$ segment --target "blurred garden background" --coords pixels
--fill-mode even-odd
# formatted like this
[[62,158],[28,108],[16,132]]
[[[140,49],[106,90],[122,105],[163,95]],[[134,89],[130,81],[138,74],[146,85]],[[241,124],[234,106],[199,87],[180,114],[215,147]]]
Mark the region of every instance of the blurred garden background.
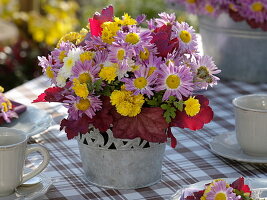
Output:
[[183,10],[175,8],[171,5],[167,5],[164,0],[0,0],[0,84],[4,87],[6,91],[11,89],[25,82],[41,75],[41,68],[36,64],[38,63],[37,56],[46,55],[49,51],[55,47],[59,39],[68,32],[74,31],[78,31],[82,28],[87,26],[88,20],[96,11],[101,11],[102,8],[110,4],[114,5],[115,11],[115,16],[122,16],[125,12],[134,17],[144,13],[148,19],[155,17],[161,12],[176,13],[179,21],[186,21],[197,29],[197,21],[195,16],[186,14]]

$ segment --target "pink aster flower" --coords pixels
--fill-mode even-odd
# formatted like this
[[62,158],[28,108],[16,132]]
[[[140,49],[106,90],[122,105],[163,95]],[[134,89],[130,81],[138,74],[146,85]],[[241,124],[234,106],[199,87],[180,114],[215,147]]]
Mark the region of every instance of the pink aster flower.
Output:
[[178,100],[182,100],[183,96],[187,97],[192,94],[193,88],[193,77],[192,73],[189,68],[183,65],[179,66],[175,66],[174,63],[170,62],[168,66],[165,64],[161,65],[160,70],[157,71],[160,77],[158,79],[156,90],[157,91],[166,90],[163,96],[163,100],[167,100],[171,96],[176,96]]
[[266,0],[244,0],[240,1],[241,4],[239,14],[244,17],[249,19],[253,19],[257,22],[261,23],[267,20],[267,14],[266,12],[267,8],[267,4]]
[[81,62],[82,61],[77,61],[72,69],[72,73],[71,80],[73,80],[73,78],[77,78],[79,79],[81,83],[85,83],[89,81],[94,81],[96,78],[96,76],[100,70],[100,66],[98,65],[93,65],[92,61],[90,60],[91,61],[87,61]]
[[199,1],[199,5],[198,10],[199,10],[199,14],[202,14],[210,16],[218,16],[222,11],[221,7],[219,6],[221,6],[218,2],[214,1]]
[[182,52],[193,52],[197,51],[197,40],[196,36],[195,31],[192,26],[190,26],[185,22],[181,22],[183,23],[176,22],[174,28],[178,37],[179,41],[180,48]]
[[207,197],[206,198],[207,200],[222,199],[233,200],[237,200],[241,199],[241,196],[237,196],[235,195],[237,194],[233,193],[233,188],[229,187],[226,187],[226,182],[224,181],[219,181],[217,182],[213,182],[214,186],[211,186],[211,191],[207,193]]
[[[10,109],[12,109],[12,105],[8,103],[10,101],[3,95],[4,94],[0,92],[0,113],[1,113],[3,118],[5,121],[5,122],[9,123],[12,121],[9,119],[14,118],[18,118],[18,117],[17,113],[12,110]],[[6,107],[4,105],[5,103]]]
[[52,83],[56,83],[55,77],[59,70],[60,69],[53,64],[53,57],[50,55],[49,54],[47,59],[45,56],[38,56],[39,63],[37,64],[42,67],[42,72],[50,79]]
[[214,63],[214,62],[210,56],[205,55],[197,59],[196,63],[193,63],[192,67],[192,71],[193,69],[195,75],[194,80],[196,87],[196,88],[203,89],[207,89],[208,86],[211,86],[216,85],[218,80],[221,80],[216,76],[213,74],[217,74],[221,72]]
[[152,53],[149,57],[148,62],[147,61],[146,65],[148,69],[148,75],[150,75],[154,73],[156,73],[156,72],[164,62],[161,58],[161,57],[154,56]]
[[130,47],[129,48],[134,50],[137,53],[135,54],[139,54],[140,51],[144,51],[145,49],[143,48],[150,48],[154,46],[149,42],[152,40],[151,32],[149,31],[144,31],[140,32],[135,26],[132,26],[129,30],[129,32],[124,32],[120,31],[118,32],[116,38],[115,36],[115,41],[126,45]]
[[95,60],[95,63],[99,65],[100,64],[102,64],[106,62],[108,58],[108,51],[104,50],[100,51],[98,51],[96,52],[94,60]]
[[134,75],[135,77],[131,79],[132,78],[123,78],[122,81],[126,83],[125,84],[126,90],[134,91],[134,95],[142,94],[146,94],[149,98],[154,95],[153,94],[152,90],[155,88],[151,87],[155,84],[157,75],[155,74],[157,73],[153,73],[150,75],[148,74],[149,70],[149,69],[144,66],[143,65],[140,69],[140,70],[134,72]]
[[76,97],[72,95],[69,95],[65,98],[68,99],[63,102],[68,104],[64,106],[68,108],[69,118],[69,119],[73,120],[77,120],[77,119],[82,117],[82,114],[86,114],[89,118],[93,118],[94,115],[95,117],[96,111],[97,111],[101,110],[102,106],[102,102],[101,101],[98,97],[90,95],[85,99],[78,97]]
[[159,14],[158,14],[160,18],[156,18],[155,21],[157,23],[157,27],[160,27],[164,25],[170,24],[174,24],[176,20],[176,17],[174,13],[169,14],[164,12]]
[[59,46],[59,48],[55,48],[51,53],[52,56],[55,63],[55,67],[56,66],[59,68],[63,66],[63,61],[64,55],[65,57],[68,53],[70,49],[71,51],[71,49],[76,47],[75,46],[73,43],[69,42],[61,42]]

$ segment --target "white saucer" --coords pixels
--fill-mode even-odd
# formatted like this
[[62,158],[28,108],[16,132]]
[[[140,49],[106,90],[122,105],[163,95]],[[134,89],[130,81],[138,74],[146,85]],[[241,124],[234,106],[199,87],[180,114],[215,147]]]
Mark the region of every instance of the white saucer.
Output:
[[[263,178],[245,178],[245,184],[249,185],[250,189],[252,190],[252,194],[253,198],[258,199],[266,199],[267,191],[267,179]],[[207,184],[211,182],[213,180],[204,180],[206,181],[201,181],[191,185],[185,186],[177,191],[174,195],[172,195],[170,199],[173,200],[180,200],[181,197],[184,191],[184,189],[197,189],[201,190],[204,189],[205,184]],[[228,183],[231,183],[237,179],[238,178],[221,178],[224,180]]]
[[50,177],[47,177],[43,172],[36,177],[39,177],[41,181],[39,183],[29,186],[30,185],[24,186],[19,186],[13,194],[6,197],[0,197],[0,200],[34,200],[39,197],[40,197],[45,194],[53,183]]
[[49,128],[52,122],[52,117],[46,112],[45,111],[32,106],[27,106],[27,110],[24,112],[20,114],[18,119],[13,119],[11,123],[7,123],[0,126],[16,128],[23,131],[30,136],[32,136],[43,132]]
[[212,152],[223,157],[234,160],[239,161],[251,163],[263,163],[261,164],[267,163],[267,155],[263,157],[261,157],[251,156],[244,153],[237,142],[235,132],[228,132],[214,137],[213,141],[211,141],[209,145]]

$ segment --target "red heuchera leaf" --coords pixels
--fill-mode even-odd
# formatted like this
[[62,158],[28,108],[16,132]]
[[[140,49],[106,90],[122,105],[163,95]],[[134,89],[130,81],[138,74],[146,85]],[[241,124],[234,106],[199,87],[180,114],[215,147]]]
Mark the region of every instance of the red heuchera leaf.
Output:
[[239,13],[234,11],[231,9],[228,10],[230,16],[234,21],[239,22],[244,20],[244,16],[243,18]]
[[258,28],[262,25],[254,20],[256,19],[250,19],[246,21],[248,22],[247,23],[253,28]]
[[92,118],[94,127],[99,129],[100,132],[105,132],[109,128],[113,121],[113,118],[110,112],[113,107],[112,106],[110,103],[110,98],[108,97],[104,97],[101,99],[103,103],[102,108],[100,111],[96,112],[96,115]]
[[114,137],[124,139],[133,139],[137,137],[139,137],[150,142],[166,142],[167,138],[167,133],[166,135],[165,131],[168,127],[168,123],[165,120],[163,116],[163,110],[160,108],[157,107],[153,108],[142,108],[142,110],[140,114],[139,114],[135,117],[125,117],[118,114],[114,109],[113,113],[114,119],[112,132],[113,130]]
[[170,138],[171,138],[171,147],[174,148],[175,148],[177,144],[177,140],[176,139],[173,135],[171,129],[171,127],[169,127],[167,131],[167,137]]
[[32,103],[43,102],[48,102],[45,100],[46,94],[45,93],[41,93],[36,99],[32,101]]
[[105,8],[101,11],[101,15],[100,13],[95,13],[93,17],[89,19],[90,27],[90,31],[93,36],[100,36],[102,32],[101,24],[107,21],[113,21],[113,17],[114,13],[113,8],[111,5],[106,8]]
[[38,99],[33,100],[32,103],[43,102],[62,102],[65,98],[63,94],[60,92],[64,91],[64,89],[59,87],[52,87],[47,89],[43,92],[45,93],[40,94],[37,98]]
[[82,117],[77,120],[63,119],[60,124],[60,130],[66,129],[65,130],[65,131],[67,134],[67,138],[70,139],[71,139],[78,135],[79,133],[84,134],[88,132],[89,124],[92,123],[92,119],[90,119],[87,115],[83,114]]
[[250,193],[251,196],[251,191],[249,187],[249,186],[244,184],[244,177],[240,177],[231,184],[230,185],[231,187],[240,191],[243,191],[245,193]]
[[213,118],[213,113],[212,109],[208,106],[209,104],[209,102],[207,98],[202,95],[199,95],[194,98],[198,99],[201,106],[200,110],[198,114],[192,117],[187,115],[185,112],[186,111],[179,112],[181,111],[177,111],[176,116],[172,121],[170,124],[170,127],[174,127],[176,126],[182,128],[188,128],[192,130],[198,130],[202,128],[203,128],[204,124],[209,123]]
[[177,50],[179,46],[179,42],[177,38],[170,40],[171,37],[172,25],[164,25],[160,27],[155,29],[154,33],[152,33],[153,39],[152,37],[151,43],[155,44],[157,48],[158,52],[158,56],[165,57],[166,57],[168,53],[172,53],[176,48]]
[[101,24],[98,20],[91,18],[89,20],[90,25],[90,29],[91,35],[96,36],[100,36],[102,32]]

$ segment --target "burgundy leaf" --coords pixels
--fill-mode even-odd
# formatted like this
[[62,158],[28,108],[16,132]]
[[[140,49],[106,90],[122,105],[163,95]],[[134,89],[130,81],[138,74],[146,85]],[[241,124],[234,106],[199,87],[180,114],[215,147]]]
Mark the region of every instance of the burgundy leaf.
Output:
[[177,50],[179,46],[179,42],[177,38],[172,39],[171,41],[170,37],[171,38],[172,25],[164,25],[156,29],[155,30],[152,34],[153,39],[152,37],[151,43],[155,44],[157,48],[158,52],[158,56],[165,57],[169,54],[167,53],[172,53],[176,48]]
[[165,131],[168,127],[168,123],[165,120],[163,116],[163,110],[160,108],[143,108],[140,114],[139,114],[135,117],[126,117],[122,116],[115,111],[113,113],[114,119],[112,132],[113,130],[114,137],[124,139],[133,139],[137,137],[139,137],[150,142],[162,142],[160,143],[166,142],[167,138],[167,133],[166,135]]
[[86,134],[88,132],[89,124],[93,123],[92,122],[92,119],[91,119],[86,115],[85,114],[81,116],[83,117],[76,119],[78,120],[64,119],[62,120],[60,126],[60,130],[66,129],[65,130],[65,131],[67,134],[67,138],[70,139],[74,138],[76,136],[80,133],[82,134]]

